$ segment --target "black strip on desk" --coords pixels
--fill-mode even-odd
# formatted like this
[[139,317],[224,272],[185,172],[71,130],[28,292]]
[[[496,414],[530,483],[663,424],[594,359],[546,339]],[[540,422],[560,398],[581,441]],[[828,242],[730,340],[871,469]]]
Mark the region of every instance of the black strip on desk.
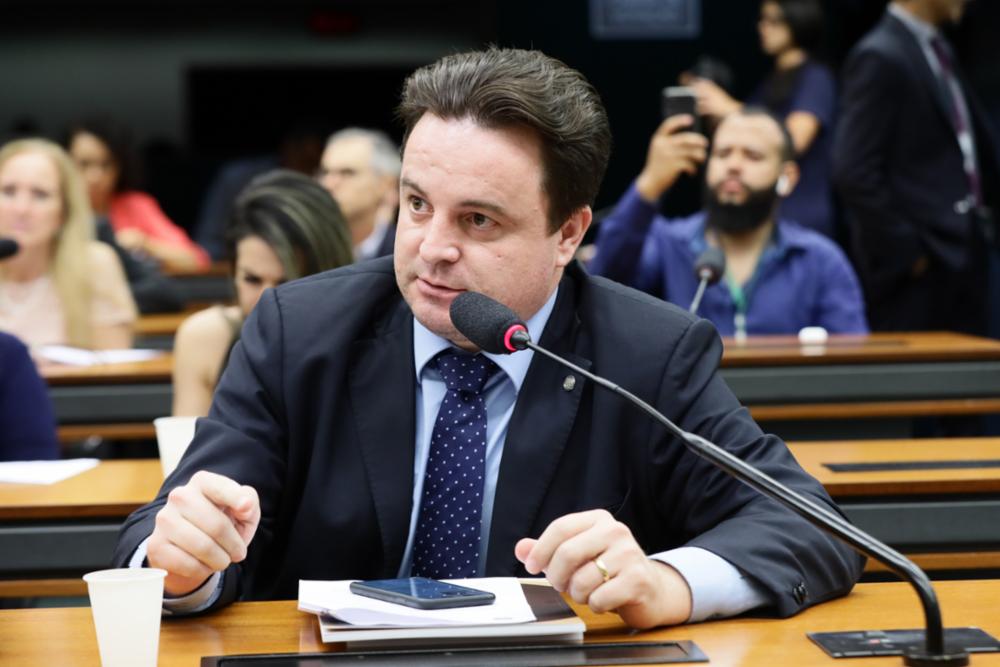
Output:
[[824,463],[823,466],[834,472],[869,472],[892,471],[949,469],[967,469],[1000,468],[1000,458],[990,460],[953,460],[919,461],[867,462],[851,463]]
[[570,644],[527,646],[499,646],[429,649],[410,649],[330,653],[221,656],[202,657],[201,667],[339,667],[350,664],[358,664],[364,667],[479,667],[486,665],[493,667],[583,667],[601,665],[660,665],[674,663],[708,662],[708,658],[690,640],[664,642],[637,642]]

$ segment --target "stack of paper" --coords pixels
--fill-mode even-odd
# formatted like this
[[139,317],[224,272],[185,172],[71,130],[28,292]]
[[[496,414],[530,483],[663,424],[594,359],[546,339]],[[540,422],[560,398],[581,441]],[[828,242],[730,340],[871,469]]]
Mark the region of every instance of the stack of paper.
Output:
[[450,582],[492,592],[497,597],[493,605],[433,610],[420,610],[355,595],[349,589],[350,581],[299,581],[299,609],[318,615],[323,642],[337,642],[396,645],[452,645],[483,642],[500,638],[517,638],[520,644],[532,638],[549,641],[581,642],[586,628],[557,592],[546,584],[523,583],[514,578],[452,579]]

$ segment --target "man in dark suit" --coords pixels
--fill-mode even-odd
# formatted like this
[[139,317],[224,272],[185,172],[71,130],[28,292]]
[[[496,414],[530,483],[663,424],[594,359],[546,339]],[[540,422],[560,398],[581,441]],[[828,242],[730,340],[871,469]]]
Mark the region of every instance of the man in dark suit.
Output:
[[995,241],[997,230],[994,216],[1000,184],[996,156],[983,112],[938,28],[961,17],[966,0],[894,0],[879,24],[853,48],[844,67],[842,105],[833,154],[835,180],[849,216],[860,274],[866,290],[870,325],[877,330],[955,330],[985,334],[987,307],[985,284],[988,246]]
[[679,421],[829,508],[835,507],[820,485],[801,470],[779,439],[762,434],[716,372],[722,345],[711,325],[657,299],[585,273],[572,258],[591,221],[591,209],[610,151],[610,130],[598,95],[579,73],[537,52],[493,49],[449,56],[414,73],[406,83],[400,113],[407,127],[401,182],[402,205],[394,255],[288,284],[266,292],[248,321],[219,386],[209,417],[200,421],[190,450],[152,503],[128,518],[115,553],[115,563],[165,568],[168,610],[188,613],[240,599],[294,598],[298,579],[378,578],[419,574],[437,577],[539,574],[597,612],[614,610],[636,628],[730,615],[761,607],[781,616],[847,592],[860,574],[863,559],[792,514],[702,461],[635,408],[542,357],[484,355],[455,329],[449,317],[449,304],[464,289],[501,299],[523,318],[543,346],[619,383]]
[[328,140],[321,159],[317,178],[336,200],[347,220],[352,236],[356,262],[393,253],[395,229],[393,221],[398,203],[398,183],[400,167],[399,149],[385,133],[377,130],[353,127],[335,132]]

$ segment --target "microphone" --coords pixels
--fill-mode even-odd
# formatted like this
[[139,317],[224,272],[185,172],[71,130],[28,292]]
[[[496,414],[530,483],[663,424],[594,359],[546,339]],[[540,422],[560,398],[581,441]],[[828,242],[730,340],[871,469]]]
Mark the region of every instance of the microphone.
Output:
[[695,295],[689,307],[689,313],[696,314],[706,288],[718,282],[725,273],[726,261],[724,253],[718,247],[709,247],[699,256],[695,264],[695,275],[700,281]]
[[0,260],[6,259],[18,253],[20,248],[18,242],[10,238],[0,238]]
[[571,369],[598,385],[623,397],[662,424],[693,453],[766,496],[782,504],[821,530],[836,537],[858,551],[880,562],[914,587],[923,607],[925,622],[925,647],[922,651],[915,649],[904,654],[904,664],[912,666],[933,665],[968,665],[968,654],[960,649],[946,649],[940,609],[935,592],[927,575],[914,563],[899,552],[851,524],[847,520],[781,483],[701,436],[684,430],[643,400],[612,382],[590,372],[533,343],[524,323],[506,306],[483,294],[464,291],[454,299],[450,308],[450,317],[455,328],[483,351],[496,354],[507,354],[526,349],[530,349]]

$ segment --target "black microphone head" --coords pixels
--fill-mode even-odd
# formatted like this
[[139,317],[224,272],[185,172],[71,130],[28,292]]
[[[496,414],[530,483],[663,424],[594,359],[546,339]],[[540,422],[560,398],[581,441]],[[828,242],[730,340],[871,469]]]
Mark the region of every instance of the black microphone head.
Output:
[[0,238],[0,261],[14,255],[19,251],[20,247],[18,242],[10,238]]
[[524,347],[515,345],[511,339],[512,334],[519,331],[527,333],[525,325],[509,307],[481,293],[465,291],[458,295],[453,301],[450,307],[450,317],[455,328],[470,341],[483,351],[496,354],[508,354]]
[[725,256],[721,249],[714,247],[708,247],[698,258],[695,265],[695,271],[696,277],[700,280],[705,279],[710,286],[717,283],[725,273],[726,261]]

